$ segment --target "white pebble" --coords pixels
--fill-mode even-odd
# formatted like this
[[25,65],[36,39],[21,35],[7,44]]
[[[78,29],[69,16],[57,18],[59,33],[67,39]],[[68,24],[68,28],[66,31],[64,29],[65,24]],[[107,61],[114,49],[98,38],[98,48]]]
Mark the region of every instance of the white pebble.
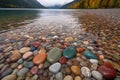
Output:
[[92,76],[98,80],[103,80],[103,77],[101,73],[97,71],[92,71]]

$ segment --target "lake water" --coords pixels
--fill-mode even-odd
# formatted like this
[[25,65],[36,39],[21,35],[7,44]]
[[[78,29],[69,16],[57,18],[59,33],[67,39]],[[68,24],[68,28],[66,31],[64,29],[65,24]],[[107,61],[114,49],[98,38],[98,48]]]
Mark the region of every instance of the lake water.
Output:
[[44,10],[40,9],[3,9],[1,10],[0,11],[0,30],[3,30],[12,29],[19,26],[24,25],[27,23],[31,23],[31,22],[37,25],[39,24],[43,25],[42,24],[53,26],[51,25],[56,26],[61,25],[63,26],[74,25],[77,23],[78,23],[78,18],[73,14],[75,13],[79,12],[78,13],[81,11],[78,12],[78,10],[66,10],[48,9],[50,10],[46,9],[45,10],[43,9]]

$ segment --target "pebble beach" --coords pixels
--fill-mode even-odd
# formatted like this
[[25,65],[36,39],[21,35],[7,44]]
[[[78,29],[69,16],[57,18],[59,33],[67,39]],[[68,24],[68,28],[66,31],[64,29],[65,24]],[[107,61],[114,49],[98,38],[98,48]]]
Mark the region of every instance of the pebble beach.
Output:
[[[73,16],[68,15],[64,14],[57,15],[44,17],[41,16],[40,18],[34,20],[30,23],[20,26],[14,29],[10,30],[6,32],[0,33],[0,80],[55,80],[120,80],[120,13],[119,15],[120,11],[119,9],[100,9],[94,10],[81,10],[81,13],[77,12],[71,15],[73,15]],[[69,14],[71,14],[70,11]]]

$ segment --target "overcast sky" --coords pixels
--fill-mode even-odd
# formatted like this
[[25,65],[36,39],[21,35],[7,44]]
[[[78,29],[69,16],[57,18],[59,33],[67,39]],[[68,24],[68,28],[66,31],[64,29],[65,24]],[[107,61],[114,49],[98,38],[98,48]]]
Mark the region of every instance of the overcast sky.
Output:
[[73,1],[75,0],[38,0],[41,4],[47,7],[58,5],[60,5],[61,6]]

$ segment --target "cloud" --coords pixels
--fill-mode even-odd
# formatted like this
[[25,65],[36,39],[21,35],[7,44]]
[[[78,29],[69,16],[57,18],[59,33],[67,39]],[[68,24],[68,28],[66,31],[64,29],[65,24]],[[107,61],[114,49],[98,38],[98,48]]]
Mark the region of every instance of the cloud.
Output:
[[56,6],[57,5],[61,6],[71,2],[75,0],[38,0],[41,4],[47,7]]

